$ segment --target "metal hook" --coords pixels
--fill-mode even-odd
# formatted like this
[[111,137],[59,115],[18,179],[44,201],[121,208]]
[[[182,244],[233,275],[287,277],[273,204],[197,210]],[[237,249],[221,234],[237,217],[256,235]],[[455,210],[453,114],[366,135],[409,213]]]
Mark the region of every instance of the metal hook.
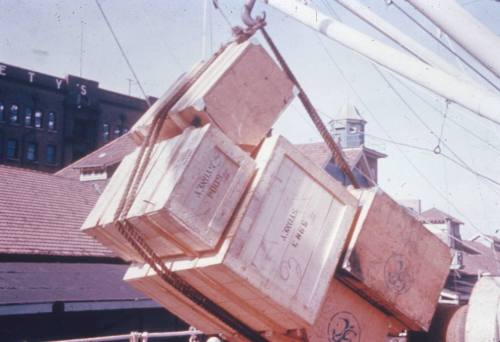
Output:
[[262,23],[265,20],[266,16],[265,12],[262,12],[262,16],[258,16],[254,19],[251,14],[252,11],[255,4],[256,0],[246,0],[243,8],[241,18],[242,16],[242,21],[249,27],[253,27],[257,25]]

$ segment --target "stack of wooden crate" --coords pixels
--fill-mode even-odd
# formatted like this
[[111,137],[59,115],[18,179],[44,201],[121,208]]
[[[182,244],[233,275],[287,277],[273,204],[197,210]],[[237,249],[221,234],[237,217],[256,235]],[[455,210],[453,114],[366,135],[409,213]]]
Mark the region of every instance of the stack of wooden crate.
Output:
[[[263,138],[293,97],[293,84],[260,45],[232,43],[207,64],[200,64],[182,78],[141,118],[132,131],[137,142],[142,142],[150,130],[155,117],[168,110],[168,117],[161,128],[160,138],[149,147],[151,153],[135,195],[121,220],[125,220],[138,231],[167,268],[246,325],[257,331],[272,333],[272,339],[277,341],[291,330],[302,330],[311,341],[346,340],[350,335],[352,341],[378,341],[381,336],[406,328],[427,330],[451,262],[447,248],[407,212],[380,190],[349,191],[282,137]],[[117,218],[129,179],[140,155],[139,148],[123,160],[82,228],[125,259],[134,262],[125,276],[125,280],[189,323],[209,334],[222,333],[231,340],[245,340],[232,327],[195,303],[161,278],[120,234]],[[195,121],[202,127],[196,128],[189,124]]]
[[[268,139],[262,146],[256,159],[257,173],[234,217],[221,248],[216,254],[198,258],[189,258],[167,261],[166,266],[246,324],[258,331],[285,331],[312,325],[316,319],[338,262],[357,208],[357,201],[345,188],[294,148],[292,144],[281,137]],[[188,301],[174,304],[155,284],[161,283],[159,276],[146,266],[131,266],[124,279],[200,329],[209,333],[225,332],[223,324],[214,324],[215,318],[210,315],[191,322],[191,309],[194,305]],[[169,288],[170,297],[177,293],[174,289]]]
[[194,80],[196,81],[186,92],[182,93],[175,105],[170,109],[168,118],[161,131],[160,140],[174,136],[194,122],[201,124],[212,122],[219,128],[235,143],[246,150],[252,150],[268,132],[281,113],[294,97],[293,84],[287,76],[261,46],[250,40],[240,44],[232,43],[216,54],[216,59],[197,65],[189,72],[179,78],[169,90],[144,114],[132,128],[131,132],[135,140],[140,143],[146,135],[155,117],[165,109],[167,105],[183,86]]

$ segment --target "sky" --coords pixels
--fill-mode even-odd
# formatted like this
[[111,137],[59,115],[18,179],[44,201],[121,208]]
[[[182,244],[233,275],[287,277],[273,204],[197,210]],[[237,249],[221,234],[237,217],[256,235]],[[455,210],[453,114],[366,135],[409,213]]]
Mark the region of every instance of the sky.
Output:
[[[500,186],[494,182],[500,183],[500,128],[453,103],[446,107],[444,99],[382,68],[377,68],[366,58],[326,38],[259,1],[255,13],[266,12],[268,31],[325,122],[335,118],[342,106],[349,101],[356,106],[367,123],[367,146],[387,154],[379,163],[379,186],[396,199],[420,199],[424,210],[434,206],[466,222],[462,234],[468,238],[480,233],[494,234],[500,227]],[[95,2],[87,0],[0,0],[0,62],[62,77],[71,74],[98,81],[101,88],[142,96]],[[160,96],[177,77],[201,59],[206,58],[231,37],[230,25],[241,25],[240,14],[244,0],[219,0],[219,12],[209,3],[204,17],[204,0],[99,0],[147,95]],[[410,21],[393,6],[388,6],[384,0],[359,0],[379,15],[419,42],[437,53],[477,82],[482,82],[434,40]],[[300,103],[296,99],[276,123],[274,131],[295,143],[315,142],[321,139]],[[315,0],[307,2],[328,15],[336,16],[346,24],[394,47],[399,48],[332,0]],[[493,32],[500,34],[500,2],[489,0],[460,0],[461,5]],[[432,32],[448,42],[433,25],[402,0],[394,1]],[[498,81],[454,44],[450,46],[500,86]],[[432,152],[441,139],[442,155]],[[264,45],[264,40],[257,35],[257,39]]]

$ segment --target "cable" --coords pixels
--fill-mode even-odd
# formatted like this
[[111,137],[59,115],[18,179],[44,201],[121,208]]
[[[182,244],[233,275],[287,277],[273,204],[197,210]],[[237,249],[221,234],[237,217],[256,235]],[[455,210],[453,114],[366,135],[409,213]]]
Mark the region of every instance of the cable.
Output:
[[231,30],[232,30],[233,26],[228,18],[222,9],[219,5],[218,0],[212,0],[213,5],[216,10],[218,10],[218,11],[223,19]]
[[[184,68],[185,69],[180,61],[180,59],[173,53],[174,49],[172,48],[171,47],[163,37],[166,36],[160,33],[161,38],[159,40],[164,47],[165,51],[171,58],[179,68],[180,70],[184,71]],[[144,0],[142,2],[142,11],[144,15],[150,31],[153,34],[155,30],[153,26],[153,22],[151,19],[144,6]],[[156,29],[158,32],[159,30],[160,29]]]
[[141,91],[148,106],[149,108],[152,105],[142,86],[142,85],[133,68],[126,54],[115,33],[102,7],[98,0],[95,0],[96,3],[105,21],[107,26],[111,33],[120,51],[130,70],[133,75],[135,80]]
[[[497,181],[485,175],[463,165],[458,161],[440,151],[439,155],[448,160],[452,162],[458,166],[470,172],[474,175],[484,180],[487,180],[495,185],[500,186],[500,182]],[[435,149],[431,149],[401,142],[398,142],[391,139],[386,139],[369,134],[365,133],[365,135],[376,139],[397,145],[406,147],[426,152],[436,154]]]
[[445,102],[445,109],[443,113],[443,118],[440,130],[440,132],[437,144],[435,148],[434,147],[434,151],[436,154],[440,154],[441,153],[441,149],[440,145],[442,140],[444,129],[445,124],[446,122],[449,104],[450,101],[446,99]]
[[[481,233],[481,235],[485,235],[457,206],[452,202],[448,198],[448,197],[439,190],[419,169],[406,155],[402,149],[397,145],[397,149],[403,157],[410,165],[414,170],[432,189],[460,215],[466,219],[467,221],[473,228]],[[345,75],[343,71],[323,44],[321,38],[317,32],[316,35],[320,43],[324,48],[327,55],[352,92],[358,99],[365,109],[370,115],[379,128],[384,132],[384,134],[392,140],[394,140],[390,134],[371,111],[369,106],[365,103],[363,99],[357,92]],[[360,116],[363,117],[360,112]],[[373,63],[371,63],[374,67]]]
[[[439,139],[439,137],[430,127],[416,112],[397,90],[384,75],[378,67],[374,65],[375,69],[384,80],[390,88],[405,105],[407,108],[420,123],[434,136]],[[500,186],[500,182],[497,181],[485,175],[480,174],[479,172],[475,170],[469,165],[455,152],[451,148],[448,144],[443,141],[441,142],[452,154],[457,160],[455,160],[445,155],[446,158],[455,163],[462,166],[471,172],[476,175],[481,175],[481,177],[495,184]],[[437,154],[442,153],[435,150],[433,151]]]
[[[453,119],[448,115],[448,120],[468,133],[498,152],[500,156],[500,149],[485,139],[475,133],[474,132]],[[413,89],[404,82],[398,77],[393,77],[397,82],[406,89],[428,106],[438,113],[442,115],[442,112]]]
[[473,66],[470,63],[449,47],[419,22],[411,16],[402,8],[394,1],[390,1],[390,5],[394,5],[399,11],[414,23],[421,29],[436,41],[449,52],[452,54],[484,80],[498,91],[500,91],[500,87],[499,87],[494,83],[490,80],[477,69]]

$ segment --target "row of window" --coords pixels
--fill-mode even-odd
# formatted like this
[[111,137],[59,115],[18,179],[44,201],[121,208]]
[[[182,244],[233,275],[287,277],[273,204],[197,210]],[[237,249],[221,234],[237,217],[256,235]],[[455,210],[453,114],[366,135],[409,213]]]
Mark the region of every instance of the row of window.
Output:
[[[8,159],[19,159],[20,156],[19,153],[20,148],[18,140],[14,139],[7,139],[7,153],[6,155]],[[38,162],[38,143],[34,142],[28,142],[26,146],[25,153],[25,159],[32,162]],[[48,164],[55,164],[57,156],[56,155],[57,149],[56,145],[49,145],[51,144],[45,146],[45,162]]]
[[[103,130],[103,140],[106,142],[110,141],[111,137],[111,125],[107,123],[104,123],[102,128]],[[117,125],[113,131],[113,132],[115,138],[120,136],[128,132],[128,128],[121,126],[123,125]]]
[[[4,104],[0,100],[0,121],[8,121],[14,124],[20,124],[22,114],[24,125],[28,127],[43,128],[44,124],[44,113],[40,110],[34,110],[30,106],[25,107],[23,113],[20,113],[20,107],[16,104],[12,104],[9,108],[5,108]],[[54,111],[47,112],[47,126],[48,130],[55,131],[56,129],[56,115]]]

